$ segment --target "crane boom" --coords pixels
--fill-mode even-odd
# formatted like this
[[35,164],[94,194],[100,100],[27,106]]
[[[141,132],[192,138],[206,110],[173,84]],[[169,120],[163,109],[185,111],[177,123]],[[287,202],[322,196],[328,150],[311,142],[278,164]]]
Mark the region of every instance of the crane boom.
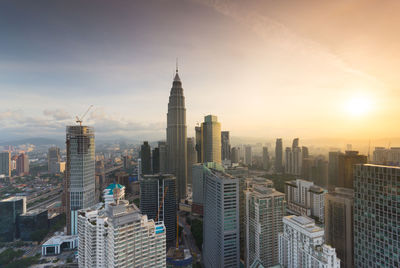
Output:
[[167,185],[164,189],[164,191],[163,195],[162,200],[159,206],[157,216],[155,222],[157,222],[159,218],[159,214],[164,202],[165,196],[168,189],[168,187]]
[[79,123],[81,127],[82,125],[83,118],[87,115],[87,114],[93,106],[94,105],[90,105],[88,109],[86,111],[80,118],[77,116],[76,117],[76,123]]

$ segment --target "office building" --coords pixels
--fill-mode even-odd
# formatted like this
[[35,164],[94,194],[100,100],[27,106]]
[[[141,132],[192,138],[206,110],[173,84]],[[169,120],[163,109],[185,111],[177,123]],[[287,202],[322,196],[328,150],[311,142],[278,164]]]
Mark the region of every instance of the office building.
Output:
[[7,177],[11,177],[12,164],[11,159],[11,153],[8,151],[4,151],[6,152],[0,152],[0,175],[3,175]]
[[245,246],[246,252],[246,267],[248,267],[258,259],[264,267],[270,267],[279,263],[278,254],[278,233],[283,231],[282,219],[285,214],[285,195],[272,188],[257,184],[245,191],[246,201],[246,212],[245,216],[246,222],[245,234],[246,240]]
[[230,138],[229,131],[221,131],[221,154],[222,160],[231,160],[231,155],[230,157],[231,151]]
[[16,166],[17,174],[18,176],[22,176],[29,175],[29,159],[27,155],[28,154],[22,153],[20,154],[19,154],[16,162]]
[[263,168],[264,170],[268,170],[269,168],[269,163],[270,159],[269,156],[268,147],[263,147],[263,154],[262,158],[263,164]]
[[221,163],[221,124],[217,120],[217,116],[212,115],[208,115],[204,117],[204,121],[201,126],[202,140],[201,139],[202,163],[208,162],[212,162]]
[[231,150],[231,162],[234,163],[239,163],[240,157],[239,159],[239,154],[240,148],[238,147],[233,147]]
[[176,73],[170,93],[168,106],[167,121],[167,149],[168,171],[176,176],[177,185],[178,201],[186,197],[187,183],[187,135],[186,116],[185,99],[183,92],[182,84],[178,73],[178,69],[176,69]]
[[77,235],[77,226],[78,210],[90,207],[96,203],[95,190],[96,185],[95,180],[95,148],[94,131],[93,127],[75,125],[77,126],[67,126],[66,131],[66,157],[67,155],[66,168],[65,185],[66,197],[67,233],[71,235]]
[[61,161],[60,154],[60,149],[57,147],[50,147],[48,151],[48,172],[51,174],[55,174],[59,172],[59,164],[57,164]]
[[197,164],[197,155],[195,147],[195,139],[193,138],[187,138],[187,179],[187,183],[191,185],[192,185],[192,167],[196,162]]
[[157,147],[152,150],[152,168],[152,173],[155,174],[160,173],[160,159],[159,148]]
[[151,150],[150,146],[147,141],[143,141],[145,142],[141,145],[140,157],[141,159],[142,169],[142,173],[143,175],[148,174],[152,174],[151,161]]
[[196,126],[195,129],[195,137],[196,143],[195,147],[197,155],[197,163],[202,163],[202,159],[201,142],[202,137],[201,126]]
[[246,145],[244,151],[245,149],[244,163],[245,165],[250,166],[252,165],[252,147],[250,145]]
[[358,154],[358,151],[346,151],[344,155],[342,153],[338,155],[338,174],[336,180],[333,180],[331,187],[334,186],[334,187],[353,188],[353,171],[356,164],[363,164],[367,163],[367,156]]
[[9,197],[11,198],[4,199],[0,201],[0,242],[10,242],[19,237],[19,235],[17,223],[17,219],[19,215],[26,213],[26,197]]
[[203,247],[202,256],[203,254],[204,267],[208,268],[217,267],[239,267],[240,246],[239,235],[239,181],[238,179],[219,171],[211,170],[211,173],[206,175],[204,190],[204,203],[203,234]]
[[287,203],[287,208],[288,212],[294,214],[298,215],[302,215],[312,217],[318,221],[322,223],[324,222],[324,198],[327,191],[319,186],[315,186],[313,182],[300,179],[285,182],[285,195]]
[[353,222],[354,200],[354,192],[352,189],[340,188],[335,188],[334,192],[330,192],[325,195],[325,242],[336,249],[337,255],[341,261],[341,267],[348,268],[353,268],[353,251],[354,247],[353,232]]
[[399,257],[400,231],[400,212],[399,214],[400,202],[399,186],[400,180],[400,167],[395,167],[367,164],[362,165],[356,165],[354,177],[354,267],[400,267]]
[[313,220],[304,216],[296,216],[292,215],[283,217],[283,232],[279,234],[279,262],[281,266],[289,268],[301,267],[340,268],[340,261],[336,254],[335,249],[328,245],[324,244],[324,229],[316,226]]
[[156,175],[145,175],[140,178],[140,209],[143,214],[147,215],[148,218],[156,221],[163,221],[166,228],[166,239],[168,242],[172,242],[176,240],[177,208],[176,185],[176,179],[173,175],[163,174]]
[[280,138],[276,140],[275,153],[275,172],[278,173],[282,173],[283,171],[283,149],[282,138],[281,140]]
[[133,204],[129,205],[129,201],[124,200],[113,202],[106,208],[99,206],[81,210],[79,211],[78,228],[79,233],[78,258],[79,267],[98,268],[121,267],[166,267],[166,243],[165,228],[163,222],[156,222],[148,219],[146,215],[141,214],[138,208]]
[[38,238],[34,236],[39,232],[48,232],[48,210],[43,210],[37,209],[33,210],[27,212],[23,214],[18,215],[17,226],[19,233],[19,238],[24,241],[33,241]]

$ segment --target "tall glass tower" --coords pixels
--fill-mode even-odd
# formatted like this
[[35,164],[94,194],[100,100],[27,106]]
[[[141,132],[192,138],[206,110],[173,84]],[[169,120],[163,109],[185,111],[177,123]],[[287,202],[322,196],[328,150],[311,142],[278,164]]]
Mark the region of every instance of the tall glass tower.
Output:
[[78,210],[93,206],[95,203],[95,153],[94,130],[92,127],[84,126],[67,126],[66,131],[66,149],[67,153],[66,170],[65,182],[66,198],[67,230],[68,234],[77,235],[77,214]]
[[168,168],[169,172],[175,175],[177,179],[178,197],[178,201],[186,196],[187,174],[187,135],[186,116],[185,99],[183,92],[182,84],[177,69],[172,88],[171,88],[168,106],[167,121],[167,144],[168,148],[167,153]]

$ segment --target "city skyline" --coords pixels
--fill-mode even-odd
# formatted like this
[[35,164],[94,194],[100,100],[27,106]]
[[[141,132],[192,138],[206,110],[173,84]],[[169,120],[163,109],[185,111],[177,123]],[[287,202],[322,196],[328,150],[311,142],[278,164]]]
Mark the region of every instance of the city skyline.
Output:
[[[15,138],[62,135],[65,125],[73,124],[75,116],[83,113],[91,103],[95,106],[86,119],[86,124],[94,126],[99,137],[136,138],[140,140],[158,140],[162,138],[166,127],[165,114],[169,85],[174,69],[175,58],[179,57],[181,75],[185,81],[185,91],[188,111],[187,116],[188,136],[194,136],[194,127],[207,114],[216,114],[222,123],[222,130],[231,130],[232,136],[247,137],[284,137],[288,134],[309,138],[344,137],[362,139],[396,137],[398,132],[395,116],[400,95],[396,89],[399,81],[395,75],[384,70],[398,66],[398,62],[392,60],[398,52],[390,47],[386,48],[384,41],[396,44],[398,37],[393,35],[393,28],[398,21],[388,10],[398,10],[398,5],[393,1],[378,9],[371,3],[356,2],[349,6],[343,2],[324,4],[311,1],[304,3],[300,11],[284,0],[281,5],[270,2],[251,1],[248,6],[232,1],[152,1],[148,6],[138,2],[111,4],[101,1],[94,7],[90,2],[72,3],[68,6],[47,1],[34,5],[26,1],[26,9],[18,11],[18,4],[2,2],[0,31],[9,37],[1,44],[0,85],[3,102],[0,112],[1,133],[0,140],[5,141]],[[334,31],[343,21],[348,22],[359,11],[374,17],[381,22],[374,28],[367,30],[372,22],[358,16],[343,34]],[[298,22],[302,17],[311,16],[313,22],[325,19],[323,15],[327,15],[327,24],[332,27],[323,32],[320,27]],[[31,27],[28,32],[18,19],[23,18]],[[363,41],[368,44],[359,49],[359,43]],[[337,40],[347,40],[345,45],[339,44]],[[230,100],[223,103],[216,100],[224,98]],[[289,18],[296,9],[298,16]],[[379,52],[382,58],[371,57]],[[52,21],[55,26],[49,26],[46,21]],[[327,37],[331,32],[337,39]],[[379,32],[380,26],[386,30]]]

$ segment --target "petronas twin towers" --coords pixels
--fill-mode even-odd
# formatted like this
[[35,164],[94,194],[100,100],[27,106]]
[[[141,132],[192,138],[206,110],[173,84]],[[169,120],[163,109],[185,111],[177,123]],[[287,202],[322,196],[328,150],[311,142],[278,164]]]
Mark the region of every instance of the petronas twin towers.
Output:
[[168,148],[167,152],[168,166],[168,171],[177,177],[178,200],[179,201],[186,196],[187,172],[187,135],[186,116],[185,99],[183,92],[182,84],[178,73],[178,69],[176,69],[176,73],[170,93],[168,106],[167,121],[167,142]]

